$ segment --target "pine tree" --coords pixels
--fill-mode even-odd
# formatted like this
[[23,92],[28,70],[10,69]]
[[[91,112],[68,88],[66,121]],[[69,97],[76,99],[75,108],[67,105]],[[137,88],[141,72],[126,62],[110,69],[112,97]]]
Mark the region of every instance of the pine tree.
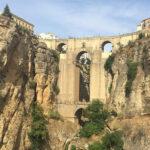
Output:
[[5,16],[11,18],[12,18],[12,14],[11,13],[8,5],[6,5],[3,12],[3,16]]

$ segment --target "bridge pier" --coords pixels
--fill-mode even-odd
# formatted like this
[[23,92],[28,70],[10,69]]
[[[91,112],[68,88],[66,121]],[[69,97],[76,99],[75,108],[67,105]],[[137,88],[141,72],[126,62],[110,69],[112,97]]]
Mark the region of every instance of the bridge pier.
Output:
[[67,58],[66,54],[60,54],[60,59],[59,66],[60,70],[58,82],[58,86],[60,90],[60,92],[58,96],[58,100],[62,102],[66,102],[67,98],[68,100],[67,84],[67,63],[66,59],[67,61],[66,56]]
[[98,51],[94,51],[92,55],[91,69],[90,72],[90,101],[92,101],[94,99],[100,99],[101,95],[100,91],[101,92],[100,88],[101,86],[100,87],[101,83],[101,60],[100,62],[101,58],[101,54],[100,50],[96,50]]

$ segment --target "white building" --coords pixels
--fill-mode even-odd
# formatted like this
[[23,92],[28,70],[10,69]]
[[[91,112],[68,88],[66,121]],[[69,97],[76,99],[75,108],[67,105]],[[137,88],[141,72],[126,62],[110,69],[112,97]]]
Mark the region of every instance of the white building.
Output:
[[44,39],[58,39],[58,38],[55,34],[49,33],[41,33],[40,35],[39,33],[39,38]]
[[137,31],[146,30],[150,30],[150,18],[146,18],[148,19],[145,19],[142,21],[141,22],[137,27]]
[[[25,29],[30,30],[28,31],[33,31],[34,27],[34,25],[24,19],[20,17],[15,15],[16,14],[12,14],[12,17],[15,23],[20,26],[24,28]],[[2,12],[0,12],[0,15],[2,15]]]

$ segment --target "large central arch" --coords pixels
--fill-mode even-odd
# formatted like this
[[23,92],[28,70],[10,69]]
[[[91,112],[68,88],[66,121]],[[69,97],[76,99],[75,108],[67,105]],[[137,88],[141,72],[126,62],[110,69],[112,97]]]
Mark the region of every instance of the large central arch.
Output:
[[113,48],[113,46],[112,42],[108,41],[104,41],[101,46],[103,52],[112,52]]
[[79,88],[79,96],[78,101],[83,102],[89,102],[90,100],[90,71],[91,59],[90,54],[86,51],[82,51],[78,53],[76,57],[76,65],[75,63],[77,71],[75,72],[77,73],[76,78],[80,78],[78,79],[76,80],[79,81],[78,86],[75,87]]
[[80,109],[76,110],[75,115],[76,118],[74,119],[77,119],[78,123],[80,126],[84,126],[85,123],[82,119],[82,117],[84,109],[82,108],[78,108]]

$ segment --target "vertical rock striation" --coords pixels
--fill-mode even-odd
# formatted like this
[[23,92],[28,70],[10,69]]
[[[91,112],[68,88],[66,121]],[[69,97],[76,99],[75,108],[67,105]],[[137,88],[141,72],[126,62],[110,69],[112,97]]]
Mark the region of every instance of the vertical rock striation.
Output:
[[37,38],[33,34],[23,30],[18,26],[14,22],[8,18],[0,15],[0,150],[22,150],[29,149],[30,145],[30,142],[28,138],[28,133],[30,129],[31,120],[30,115],[30,109],[32,102],[36,100],[38,102],[43,106],[45,114],[48,110],[50,108],[53,101],[56,100],[56,94],[54,89],[57,85],[58,71],[58,63],[59,59],[57,55],[54,51],[48,49],[45,44],[39,42]]

